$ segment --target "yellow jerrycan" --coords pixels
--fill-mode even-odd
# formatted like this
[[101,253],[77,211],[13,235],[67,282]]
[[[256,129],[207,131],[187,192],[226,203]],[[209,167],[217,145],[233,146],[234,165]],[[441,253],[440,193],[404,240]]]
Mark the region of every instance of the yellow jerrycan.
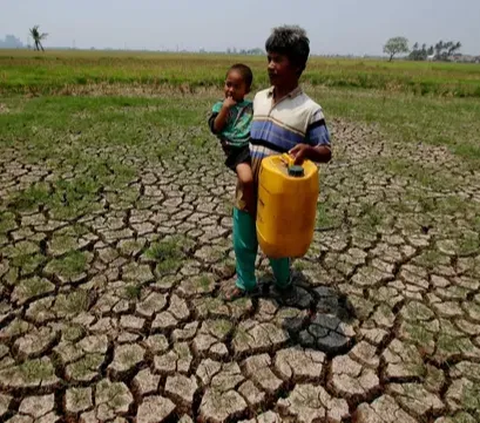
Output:
[[259,176],[256,226],[258,242],[263,252],[270,258],[297,258],[305,255],[312,241],[315,227],[319,188],[318,167],[312,162],[307,160],[300,166],[294,164],[293,158],[288,154],[270,156],[262,160]]

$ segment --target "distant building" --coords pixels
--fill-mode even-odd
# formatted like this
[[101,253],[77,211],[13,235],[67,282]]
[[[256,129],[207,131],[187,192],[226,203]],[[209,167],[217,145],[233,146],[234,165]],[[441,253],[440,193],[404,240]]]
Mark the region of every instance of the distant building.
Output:
[[451,60],[454,62],[461,63],[480,63],[480,56],[468,55],[461,54],[457,54],[453,56]]

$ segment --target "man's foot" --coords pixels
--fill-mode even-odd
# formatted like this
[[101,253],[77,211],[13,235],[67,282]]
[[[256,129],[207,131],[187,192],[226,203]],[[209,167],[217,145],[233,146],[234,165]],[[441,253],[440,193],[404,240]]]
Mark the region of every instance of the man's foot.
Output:
[[225,292],[224,295],[224,299],[227,301],[233,301],[235,300],[243,297],[246,296],[247,293],[248,292],[237,287],[236,287],[227,292]]
[[256,296],[259,292],[257,287],[252,290],[247,291],[240,288],[235,285],[235,286],[229,289],[224,290],[224,299],[227,301],[233,301],[237,299],[242,298],[247,296],[252,297]]
[[273,291],[274,295],[278,297],[281,301],[288,305],[292,305],[296,303],[299,298],[298,291],[296,287],[293,283],[291,283],[285,287],[281,287],[277,285],[274,286]]

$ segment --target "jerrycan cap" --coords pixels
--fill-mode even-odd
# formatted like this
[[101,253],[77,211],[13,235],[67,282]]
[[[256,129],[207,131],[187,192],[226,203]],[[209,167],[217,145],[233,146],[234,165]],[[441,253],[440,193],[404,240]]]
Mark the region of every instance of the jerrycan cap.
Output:
[[304,176],[304,170],[302,166],[298,165],[293,165],[288,168],[288,175],[294,177],[300,177]]

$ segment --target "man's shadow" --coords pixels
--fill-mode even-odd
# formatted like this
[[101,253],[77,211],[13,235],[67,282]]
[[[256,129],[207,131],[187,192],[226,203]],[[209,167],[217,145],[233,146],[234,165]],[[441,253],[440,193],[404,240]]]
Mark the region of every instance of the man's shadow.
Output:
[[328,355],[333,356],[346,353],[353,347],[355,333],[351,325],[356,316],[355,310],[348,297],[331,286],[321,285],[316,286],[300,271],[293,271],[293,278],[296,293],[288,297],[281,296],[274,286],[273,276],[269,274],[262,275],[259,279],[260,296],[266,300],[276,301],[280,308],[291,308],[303,311],[299,317],[285,317],[281,323],[282,327],[288,334],[293,344],[322,351]]

